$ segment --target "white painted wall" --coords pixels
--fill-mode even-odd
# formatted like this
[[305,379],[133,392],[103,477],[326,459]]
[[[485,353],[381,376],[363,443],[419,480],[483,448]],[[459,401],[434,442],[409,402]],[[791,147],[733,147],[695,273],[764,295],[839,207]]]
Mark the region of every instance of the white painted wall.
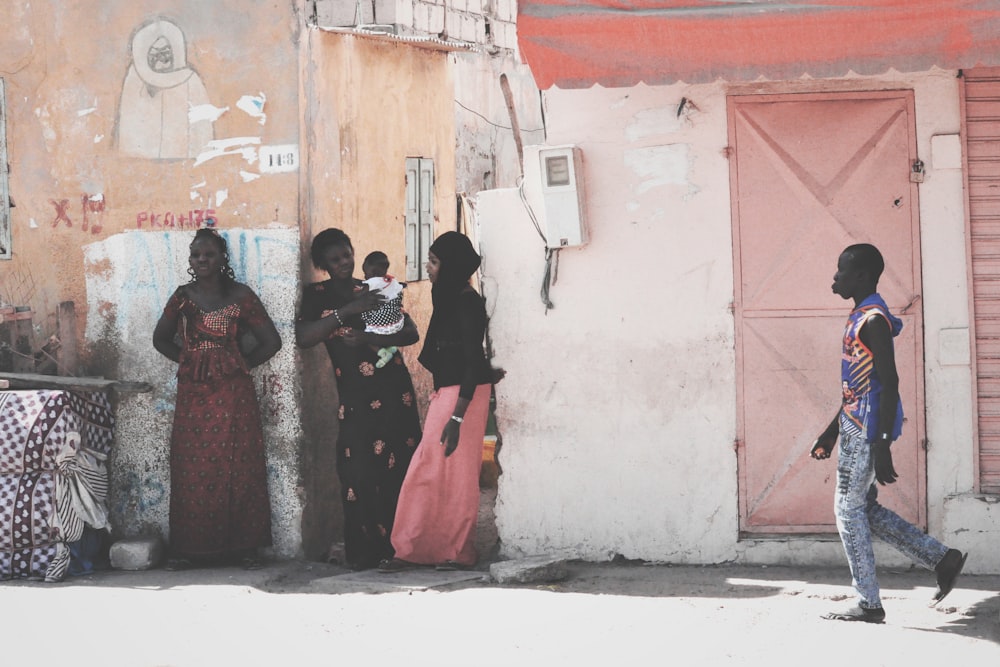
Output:
[[[725,94],[912,88],[915,92],[918,152],[927,164],[926,180],[920,187],[928,456],[929,531],[955,547],[973,550],[969,572],[1000,572],[995,503],[973,497],[972,378],[967,348],[969,319],[962,176],[952,157],[953,139],[935,139],[939,165],[931,152],[932,136],[958,134],[960,119],[956,72],[936,71],[921,74],[775,83],[638,86],[626,89],[551,90],[544,92],[548,145],[577,144],[583,149],[590,245],[559,252],[557,281],[549,293],[556,307],[547,313],[539,297],[545,267],[543,246],[514,188],[480,193],[476,206],[496,362],[509,371],[498,387],[498,422],[503,441],[496,521],[506,555],[559,551],[596,561],[618,553],[629,558],[682,563],[713,563],[732,560],[766,563],[844,564],[838,539],[738,540],[735,393],[732,244]],[[907,563],[894,552],[879,548],[880,563]],[[694,104],[677,115],[682,97]]]
[[[193,232],[133,232],[120,233],[85,247],[88,305],[86,341],[117,361],[118,379],[152,383],[153,393],[124,395],[117,409],[116,440],[110,469],[112,492],[108,502],[116,537],[156,534],[168,539],[169,488],[169,441],[176,390],[176,366],[152,348],[152,330],[172,292],[187,280],[187,255]],[[283,340],[283,347],[272,360],[253,371],[263,418],[272,511],[272,530],[275,554],[288,557],[300,555],[302,498],[299,492],[299,443],[301,432],[298,397],[299,375],[296,365],[293,326],[299,268],[299,236],[293,228],[220,229],[227,240],[236,279],[247,284],[260,296]]]
[[579,143],[583,150],[591,240],[587,247],[560,251],[557,281],[549,293],[556,307],[547,313],[539,297],[545,267],[543,246],[514,190],[481,193],[477,203],[484,260],[484,289],[490,298],[491,330],[499,364],[509,371],[498,387],[498,419],[503,441],[497,518],[503,545],[508,554],[566,550],[586,559],[602,559],[617,553],[632,558],[678,562],[717,562],[732,559],[737,520],[736,482],[719,484],[715,480],[735,480],[735,401],[730,238],[724,97],[721,88],[704,86],[696,100],[704,110],[697,124],[675,115],[680,91],[642,87],[626,90],[550,91],[546,94],[549,144]]

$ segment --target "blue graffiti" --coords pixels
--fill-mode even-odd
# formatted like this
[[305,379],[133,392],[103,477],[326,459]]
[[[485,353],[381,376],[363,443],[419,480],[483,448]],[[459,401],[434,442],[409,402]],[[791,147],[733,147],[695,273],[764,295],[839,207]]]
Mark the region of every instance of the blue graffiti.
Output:
[[[132,243],[131,261],[125,275],[134,281],[122,286],[121,297],[118,301],[116,311],[116,326],[118,330],[125,330],[125,325],[133,316],[132,311],[135,303],[147,304],[146,312],[141,313],[138,317],[149,318],[148,304],[164,304],[173,290],[165,284],[160,274],[164,268],[174,269],[175,265],[171,261],[169,267],[163,267],[154,261],[154,254],[148,240],[155,235],[146,233],[130,232],[127,237]],[[165,232],[154,236],[163,239],[167,249],[167,257],[172,258],[174,254],[173,234]]]
[[[188,244],[191,238],[190,232],[135,232],[127,232],[127,239],[130,243],[129,263],[125,272],[128,282],[121,286],[121,293],[116,305],[115,325],[118,330],[126,330],[128,323],[134,320],[155,320],[159,315],[159,310],[176,288],[186,282],[186,267],[179,266],[179,243]],[[295,262],[269,262],[265,259],[277,248],[279,253],[297,257],[298,247],[296,243],[262,236],[246,231],[233,232],[221,229],[220,233],[230,247],[231,265],[237,280],[250,285],[261,297],[274,288],[284,288],[295,284],[296,276],[289,273],[273,272],[273,266],[295,266]],[[284,314],[272,314],[276,325],[282,331],[289,331],[294,323],[292,318]],[[154,252],[153,243],[162,242],[161,252]],[[167,262],[156,262],[153,257],[165,255]]]
[[116,496],[112,514],[122,517],[144,518],[147,513],[161,507],[168,498],[166,486],[160,478],[150,475],[140,476],[136,471],[128,471],[113,487],[121,491]]

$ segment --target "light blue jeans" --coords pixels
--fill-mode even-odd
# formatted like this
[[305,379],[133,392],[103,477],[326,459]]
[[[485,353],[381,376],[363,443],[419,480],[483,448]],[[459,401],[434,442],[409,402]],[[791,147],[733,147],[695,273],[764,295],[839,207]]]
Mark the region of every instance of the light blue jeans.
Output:
[[878,608],[882,606],[876,574],[872,537],[878,537],[924,567],[932,570],[946,554],[947,547],[877,502],[878,493],[869,442],[863,435],[850,435],[841,431],[837,472],[837,489],[835,495],[835,513],[837,525],[852,574],[852,584],[857,594],[859,605],[864,608]]

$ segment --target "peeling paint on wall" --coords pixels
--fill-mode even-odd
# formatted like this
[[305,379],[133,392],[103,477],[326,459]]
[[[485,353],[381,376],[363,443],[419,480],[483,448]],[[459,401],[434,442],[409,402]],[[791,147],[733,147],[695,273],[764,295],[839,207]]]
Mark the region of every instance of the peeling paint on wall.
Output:
[[681,122],[675,108],[662,108],[649,109],[638,112],[624,128],[625,137],[627,141],[634,142],[650,136],[658,136],[681,129]]
[[191,106],[188,112],[188,119],[191,124],[201,121],[205,121],[214,122],[225,113],[229,110],[229,107],[217,107],[211,104],[204,104],[200,105],[195,105]]
[[222,140],[214,140],[207,143],[204,150],[197,157],[193,166],[198,166],[212,159],[228,155],[239,155],[251,165],[257,160],[257,149],[253,146],[261,144],[261,139],[257,137],[235,137]]
[[265,125],[267,117],[263,110],[266,100],[266,95],[261,91],[257,96],[243,95],[238,101],[236,106],[252,117],[258,118],[261,125]]
[[669,144],[628,150],[623,153],[624,165],[639,179],[635,187],[636,194],[642,194],[654,188],[669,185],[687,185],[689,168],[688,155],[688,144]]

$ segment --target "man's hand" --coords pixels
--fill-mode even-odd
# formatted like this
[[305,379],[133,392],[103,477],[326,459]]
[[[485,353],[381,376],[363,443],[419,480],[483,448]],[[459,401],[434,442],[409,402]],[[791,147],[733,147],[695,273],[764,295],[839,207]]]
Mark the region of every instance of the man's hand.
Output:
[[881,485],[890,484],[895,482],[898,476],[893,465],[890,448],[890,441],[885,439],[880,438],[871,443],[871,453],[876,479]]
[[810,453],[811,457],[818,460],[828,459],[832,453],[839,433],[826,430],[815,441]]

